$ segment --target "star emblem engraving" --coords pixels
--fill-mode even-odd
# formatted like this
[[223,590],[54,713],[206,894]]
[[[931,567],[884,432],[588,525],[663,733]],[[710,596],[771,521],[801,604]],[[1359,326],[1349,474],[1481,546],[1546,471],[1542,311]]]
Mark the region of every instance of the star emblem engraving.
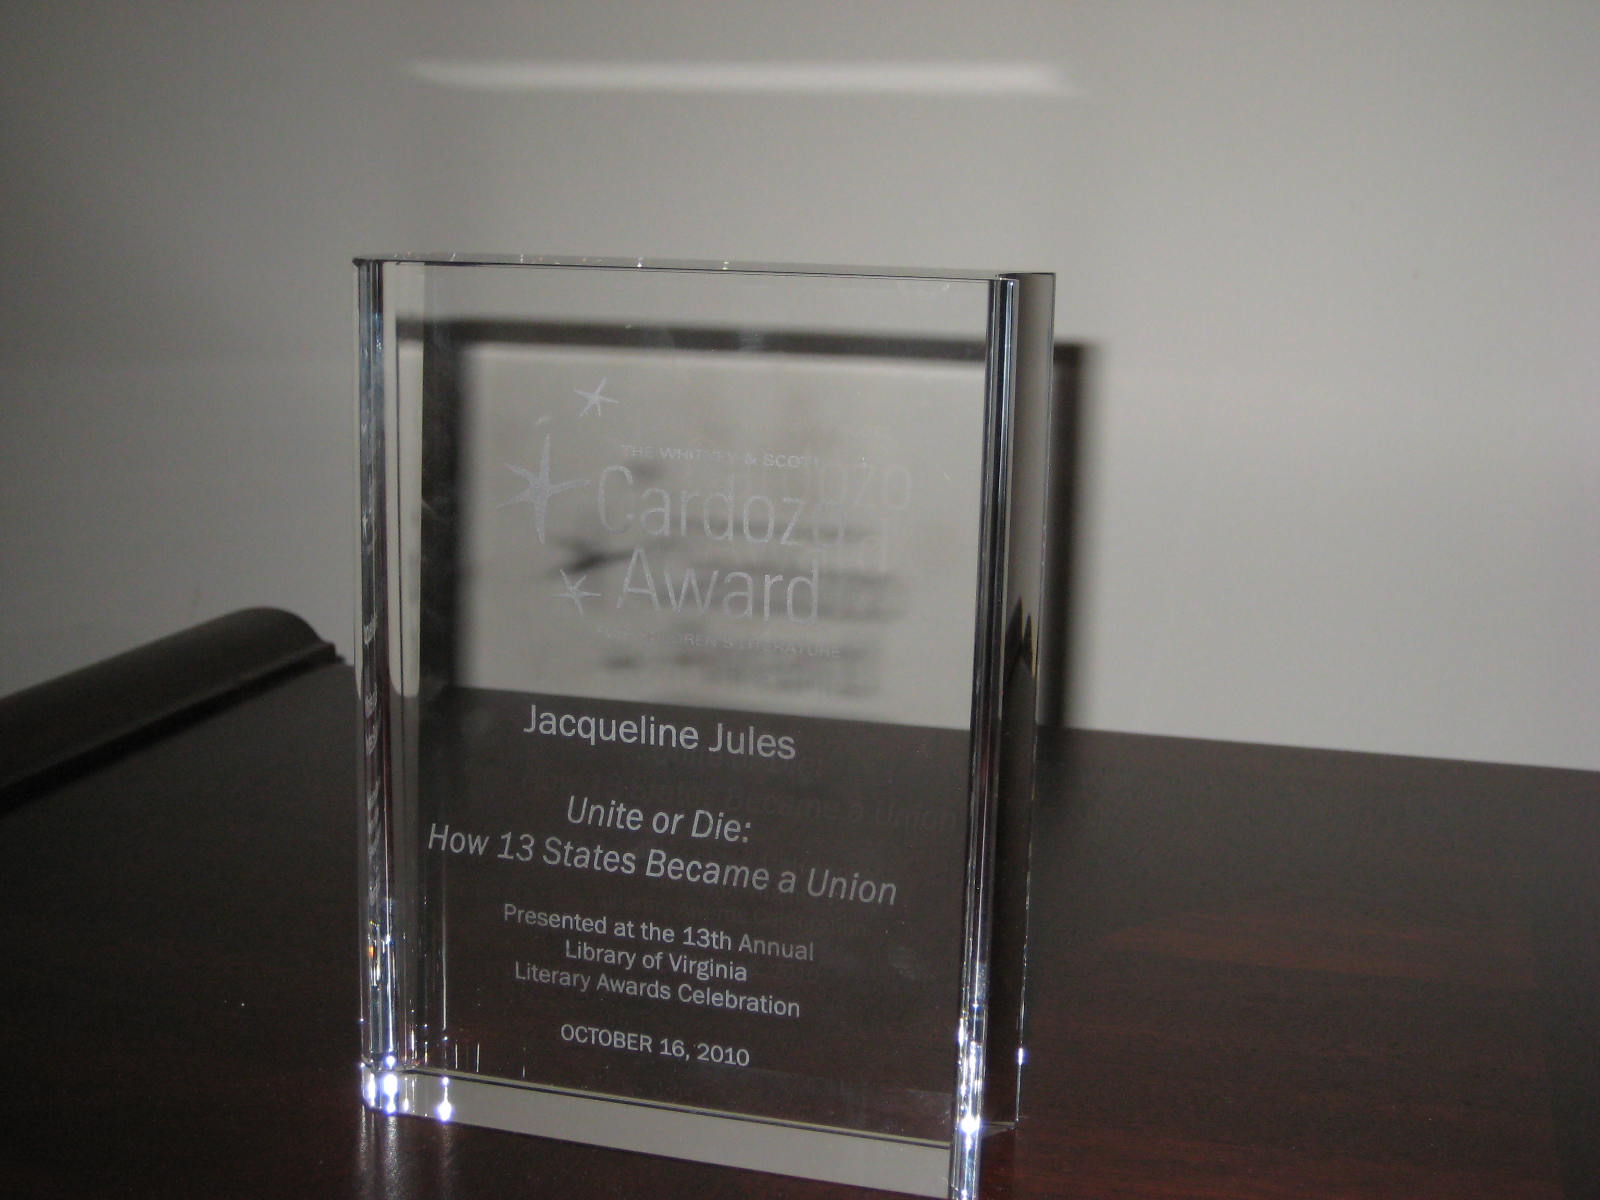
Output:
[[547,516],[550,497],[565,490],[586,485],[590,481],[582,479],[553,483],[550,476],[550,460],[551,436],[546,434],[543,444],[538,472],[508,464],[506,468],[523,477],[527,483],[527,487],[510,499],[496,506],[502,508],[521,503],[534,505],[536,532],[540,543],[546,542]]
[[606,379],[602,378],[598,386],[592,391],[585,391],[581,389],[573,389],[578,395],[584,397],[586,402],[579,413],[579,419],[593,412],[596,416],[603,415],[602,405],[618,404],[619,400],[603,395],[606,384]]
[[561,574],[565,587],[553,595],[573,601],[580,615],[585,613],[583,601],[587,598],[598,598],[600,594],[585,590],[582,586],[587,576],[583,573],[575,579],[571,578],[563,568]]

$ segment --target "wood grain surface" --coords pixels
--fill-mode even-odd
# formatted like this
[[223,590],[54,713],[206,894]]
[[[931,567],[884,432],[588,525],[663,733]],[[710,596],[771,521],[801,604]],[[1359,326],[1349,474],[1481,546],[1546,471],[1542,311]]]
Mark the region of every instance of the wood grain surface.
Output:
[[[1029,1053],[1021,1125],[991,1142],[986,1197],[1526,1200],[1600,1194],[1600,777],[1586,773],[1095,733],[1049,737],[1034,854]],[[0,1194],[21,1196],[436,1197],[776,1197],[828,1200],[875,1193],[364,1112],[357,1097],[355,710],[348,668],[319,667],[94,770],[0,817],[0,910],[3,914],[0,1052],[10,1069],[0,1095]]]

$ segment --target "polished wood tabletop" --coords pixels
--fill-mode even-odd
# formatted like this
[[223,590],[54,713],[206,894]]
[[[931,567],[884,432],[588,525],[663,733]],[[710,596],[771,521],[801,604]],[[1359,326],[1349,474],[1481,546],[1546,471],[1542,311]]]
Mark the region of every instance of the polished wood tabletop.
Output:
[[[987,1197],[1499,1200],[1600,1196],[1600,776],[1589,773],[1075,731],[1047,736],[1035,843],[1029,1051],[1022,1123],[987,1149]],[[1,817],[0,1195],[112,1197],[784,1197],[829,1200],[882,1194],[364,1111],[357,1097],[356,712],[348,667],[312,664],[33,794]]]

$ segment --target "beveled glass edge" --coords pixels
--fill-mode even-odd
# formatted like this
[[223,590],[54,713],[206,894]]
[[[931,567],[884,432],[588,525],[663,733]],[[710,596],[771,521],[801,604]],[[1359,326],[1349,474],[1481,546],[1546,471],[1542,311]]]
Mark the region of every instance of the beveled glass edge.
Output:
[[360,472],[358,504],[359,573],[357,586],[361,604],[354,645],[357,700],[361,717],[360,789],[360,891],[361,903],[362,1052],[365,1062],[395,1062],[402,1019],[394,1008],[395,978],[401,957],[395,935],[392,899],[398,847],[387,803],[394,729],[389,715],[393,696],[389,649],[387,490],[388,425],[384,406],[392,389],[386,353],[393,340],[385,305],[383,272],[374,264],[360,264],[357,273],[356,337],[357,359],[357,442]]
[[679,1159],[930,1197],[945,1197],[948,1148],[943,1144],[676,1107],[633,1098],[602,1096],[556,1088],[424,1071],[377,1072],[362,1068],[362,1096],[368,1107],[379,1113],[413,1115]]
[[1023,277],[1018,272],[866,265],[774,263],[725,260],[663,259],[608,256],[568,256],[435,252],[401,252],[357,255],[352,260],[358,267],[367,264],[392,264],[434,266],[510,266],[665,271],[696,273],[895,279],[946,282],[988,282]]
[[[1040,681],[1039,640],[1043,601],[1050,442],[1054,275],[1019,272],[994,281],[991,288],[980,597],[974,679],[968,853],[963,940],[964,966],[958,1044],[956,1107],[947,1194],[960,1200],[977,1196],[982,1141],[986,1134],[1017,1120],[1021,1077],[1031,834]],[[1008,1044],[996,1046],[993,1015],[1009,1015],[1000,1025]],[[994,954],[996,929],[1008,930],[1003,956]]]

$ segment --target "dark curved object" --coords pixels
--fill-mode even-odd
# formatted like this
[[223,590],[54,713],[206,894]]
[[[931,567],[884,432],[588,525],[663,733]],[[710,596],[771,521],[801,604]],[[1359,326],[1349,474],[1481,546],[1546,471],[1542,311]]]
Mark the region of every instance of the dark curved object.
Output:
[[43,790],[310,667],[337,661],[337,652],[304,621],[286,611],[254,607],[229,614],[0,699],[0,811],[5,811]]

